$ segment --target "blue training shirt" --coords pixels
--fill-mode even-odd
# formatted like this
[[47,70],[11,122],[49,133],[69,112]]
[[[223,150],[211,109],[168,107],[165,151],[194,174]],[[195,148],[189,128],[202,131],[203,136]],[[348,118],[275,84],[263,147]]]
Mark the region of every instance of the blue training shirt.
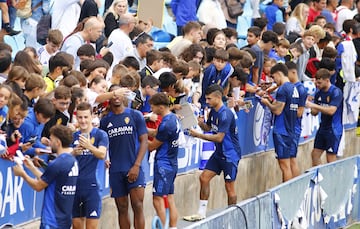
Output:
[[180,124],[175,114],[169,113],[163,117],[161,122],[158,128],[158,132],[156,136],[156,139],[162,142],[162,145],[157,149],[155,157],[155,162],[158,166],[162,166],[166,168],[170,168],[177,167],[178,163],[177,161],[178,151],[178,141],[180,130]]
[[[98,164],[103,161],[94,156],[90,150],[86,149],[79,155],[75,155],[78,162],[79,170],[79,176],[77,182],[77,190],[81,190],[93,188],[99,188],[100,180],[98,176],[97,177],[98,171]],[[96,147],[103,146],[108,148],[109,144],[108,136],[107,136],[106,132],[102,130],[97,128],[93,128],[90,133],[90,140],[92,144]],[[72,146],[75,147],[79,144],[79,136],[82,132],[78,131],[73,134],[74,141]]]
[[48,184],[48,186],[45,190],[41,219],[42,224],[61,229],[70,228],[72,223],[72,210],[76,189],[76,185],[78,174],[78,165],[76,159],[69,153],[62,153],[55,160],[51,161],[41,177],[42,180]]
[[286,136],[295,136],[295,128],[297,121],[297,112],[299,104],[299,94],[296,87],[290,82],[286,82],[279,87],[276,93],[276,100],[279,102],[285,103],[285,106],[283,110],[279,115],[275,115],[274,126],[274,130],[273,128],[274,133],[279,134]]
[[214,153],[221,157],[226,157],[227,162],[233,162],[237,164],[241,157],[241,151],[238,139],[238,135],[236,121],[234,115],[230,109],[229,110],[224,104],[217,112],[213,109],[211,109],[207,122],[207,126],[211,126],[211,131],[215,134],[220,132],[225,134],[223,141],[220,143],[215,143],[216,148]]
[[128,172],[135,162],[137,157],[140,145],[139,138],[142,134],[147,134],[147,130],[144,118],[142,114],[138,111],[130,108],[124,108],[124,112],[120,114],[115,114],[111,112],[102,118],[100,122],[100,128],[106,132],[109,138],[109,153],[111,164],[110,169],[110,173],[119,172]]
[[327,92],[320,90],[315,94],[314,102],[319,105],[324,106],[336,106],[337,108],[336,112],[333,115],[321,114],[321,121],[320,126],[318,131],[321,133],[322,132],[327,132],[332,131],[336,135],[342,135],[343,129],[342,119],[343,105],[343,95],[340,89],[333,85],[332,84]]
[[[299,95],[298,107],[305,107],[306,102],[307,98],[307,92],[303,84],[299,81],[295,83],[294,84],[294,85],[296,88]],[[297,120],[295,127],[295,133],[298,135],[300,135],[302,130],[301,125],[302,117],[298,117]]]

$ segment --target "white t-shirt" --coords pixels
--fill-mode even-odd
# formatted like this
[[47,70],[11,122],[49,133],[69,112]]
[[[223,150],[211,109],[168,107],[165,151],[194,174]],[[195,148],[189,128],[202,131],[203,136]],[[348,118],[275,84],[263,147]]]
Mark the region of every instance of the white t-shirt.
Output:
[[81,8],[79,2],[79,0],[54,0],[52,11],[52,29],[59,29],[62,33],[64,38],[68,36],[75,28],[77,26],[80,14]]
[[99,94],[96,92],[90,89],[87,89],[86,92],[89,104],[93,107],[95,107],[99,105],[100,104],[96,102],[96,98],[97,98]]
[[37,50],[38,58],[39,62],[43,65],[48,65],[48,62],[51,56],[55,55],[58,52],[52,53],[54,54],[49,54],[45,47],[45,45],[41,47]]
[[336,30],[337,32],[341,32],[343,30],[342,27],[344,21],[348,19],[353,19],[354,14],[355,15],[353,11],[344,6],[340,6],[335,10],[338,12],[336,24]]
[[117,64],[126,57],[129,56],[133,56],[134,50],[134,48],[131,40],[127,34],[125,33],[120,29],[116,29],[114,30],[113,30],[108,39],[108,43],[113,42],[113,44],[109,49],[112,53],[114,57],[113,61],[113,65]]

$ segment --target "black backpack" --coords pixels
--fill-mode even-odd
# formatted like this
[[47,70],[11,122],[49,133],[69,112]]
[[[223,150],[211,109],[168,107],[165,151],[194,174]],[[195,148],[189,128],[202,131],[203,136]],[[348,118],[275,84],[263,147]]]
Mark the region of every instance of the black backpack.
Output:
[[51,16],[50,14],[46,14],[42,16],[41,17],[39,21],[38,21],[36,33],[37,37],[37,42],[41,44],[41,45],[45,45],[46,44],[46,40],[48,36],[48,33],[51,28]]

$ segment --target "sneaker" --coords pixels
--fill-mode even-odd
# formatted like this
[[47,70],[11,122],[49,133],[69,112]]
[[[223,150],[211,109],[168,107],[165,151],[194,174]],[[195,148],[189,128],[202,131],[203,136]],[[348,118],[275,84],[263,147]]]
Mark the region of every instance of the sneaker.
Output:
[[193,222],[199,221],[206,218],[204,217],[206,216],[203,216],[199,214],[193,214],[195,215],[185,216],[182,218],[186,221]]
[[10,28],[5,31],[9,34],[7,35],[13,36],[18,34],[22,31],[18,31],[11,29],[13,28]]

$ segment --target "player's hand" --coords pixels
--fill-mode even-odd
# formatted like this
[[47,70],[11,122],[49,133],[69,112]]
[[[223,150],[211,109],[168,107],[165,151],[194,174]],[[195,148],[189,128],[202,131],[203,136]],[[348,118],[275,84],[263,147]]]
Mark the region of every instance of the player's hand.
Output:
[[36,167],[40,168],[41,167],[41,163],[40,165],[39,160],[43,160],[41,159],[40,158],[35,156],[32,161],[33,165]]
[[110,160],[105,160],[105,166],[106,168],[110,168],[111,164]]
[[131,183],[135,182],[137,180],[139,173],[139,168],[141,168],[137,165],[134,165],[129,171],[127,175],[128,179],[128,182]]
[[[30,170],[35,169],[35,167],[34,162],[30,159],[28,155],[25,155],[25,160],[24,158],[23,162],[26,168],[28,168]],[[37,158],[39,160],[43,160],[41,159],[37,157],[36,157],[33,159]]]
[[305,107],[308,108],[312,108],[313,103],[311,101],[307,100],[306,101]]
[[92,145],[90,139],[91,138],[87,138],[82,135],[79,135],[79,146],[80,146],[85,149],[89,149]]
[[189,128],[189,135],[193,137],[198,137],[199,131],[198,133],[195,129],[191,128],[190,130]]
[[81,155],[84,149],[80,146],[79,145],[74,148],[73,149],[73,155],[78,156],[76,155]]
[[25,172],[23,167],[22,165],[16,164],[16,165],[12,167],[13,171],[15,176],[23,176]]

